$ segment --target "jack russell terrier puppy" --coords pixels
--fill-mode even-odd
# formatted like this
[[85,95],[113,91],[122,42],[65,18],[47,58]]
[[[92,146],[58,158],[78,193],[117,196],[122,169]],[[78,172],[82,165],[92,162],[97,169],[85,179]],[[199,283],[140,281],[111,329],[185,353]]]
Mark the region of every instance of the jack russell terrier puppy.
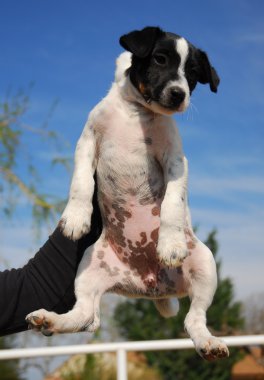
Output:
[[68,203],[61,218],[60,225],[64,234],[71,239],[78,239],[90,230],[95,170],[98,183],[98,199],[103,221],[103,231],[98,241],[86,250],[79,267],[75,283],[76,304],[72,310],[61,315],[41,309],[28,315],[26,319],[32,328],[41,331],[44,335],[82,331],[95,331],[100,325],[100,299],[105,292],[112,292],[132,297],[141,297],[153,299],[158,310],[165,318],[176,314],[171,305],[170,297],[190,296],[191,306],[185,320],[185,328],[192,340],[198,353],[204,358],[209,360],[228,356],[228,350],[224,342],[211,335],[206,326],[206,310],[210,306],[217,284],[216,267],[212,252],[194,235],[187,203],[187,185],[188,167],[178,130],[171,115],[186,110],[190,102],[190,96],[197,83],[209,84],[211,91],[217,92],[219,79],[206,54],[178,35],[166,32],[156,27],[147,27],[142,30],[129,33],[120,37],[120,44],[126,51],[117,60],[115,80],[108,94],[91,112],[77,145],[75,156],[75,166]]

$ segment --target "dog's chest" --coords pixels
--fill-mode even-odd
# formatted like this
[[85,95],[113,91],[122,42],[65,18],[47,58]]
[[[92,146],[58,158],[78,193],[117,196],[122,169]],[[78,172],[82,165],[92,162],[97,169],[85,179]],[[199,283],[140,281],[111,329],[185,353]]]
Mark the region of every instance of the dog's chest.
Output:
[[[156,154],[159,149],[160,140],[157,125],[152,118],[129,114],[117,110],[108,117],[106,126],[101,131],[97,170],[99,190],[99,201],[101,205],[101,211],[104,217],[108,216],[112,221],[124,218],[118,215],[117,210],[125,210],[125,214],[131,213],[132,218],[127,219],[125,223],[127,235],[134,239],[135,225],[144,232],[142,224],[150,224],[150,229],[149,234],[154,228],[153,221],[148,219],[152,217],[151,209],[156,206],[160,206],[164,191],[164,183],[163,172],[160,163],[158,162]],[[133,220],[132,226],[128,222]],[[158,224],[154,223],[156,229]],[[135,212],[135,210],[140,210],[140,212]]]
[[157,153],[161,148],[163,133],[158,134],[159,126],[153,118],[127,114],[121,111],[113,109],[98,132],[98,156],[97,169],[99,201],[104,224],[106,238],[121,261],[127,264],[132,269],[137,271],[144,278],[150,273],[156,273],[158,266],[156,255],[156,247],[159,225],[159,211],[164,192],[164,181],[162,168],[157,158]]
[[[163,125],[151,115],[143,115],[136,113],[130,113],[123,109],[113,107],[112,112],[105,115],[105,120],[98,134],[98,168],[99,176],[104,178],[106,173],[114,175],[116,181],[122,178],[123,185],[125,185],[125,179],[131,177],[134,182],[142,181],[145,176],[149,176],[161,174],[160,166],[156,157],[166,148],[166,126]],[[128,187],[132,184],[127,183]]]
[[126,117],[125,115],[121,115],[117,113],[111,117],[101,136],[101,140],[99,150],[99,159],[101,159],[101,163],[112,163],[116,164],[116,161],[122,160],[123,165],[118,165],[120,170],[125,170],[128,165],[133,170],[139,165],[144,165],[147,160],[154,155],[156,135],[155,131],[156,129],[154,123],[152,125],[151,120],[147,120],[140,123],[139,117]]

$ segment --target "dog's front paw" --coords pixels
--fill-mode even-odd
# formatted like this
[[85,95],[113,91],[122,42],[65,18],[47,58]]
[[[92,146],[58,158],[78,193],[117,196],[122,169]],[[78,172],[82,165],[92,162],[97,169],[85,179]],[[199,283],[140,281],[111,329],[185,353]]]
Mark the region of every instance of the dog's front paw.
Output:
[[160,261],[162,265],[169,267],[177,267],[182,265],[184,260],[187,256],[188,255],[188,251],[187,246],[185,241],[180,241],[176,242],[173,244],[169,244],[162,239],[158,241],[158,244],[157,249],[159,261]]
[[79,239],[90,231],[90,223],[92,210],[87,207],[82,207],[84,206],[73,203],[67,205],[63,213],[59,223],[59,226],[65,236],[73,240],[77,240]]

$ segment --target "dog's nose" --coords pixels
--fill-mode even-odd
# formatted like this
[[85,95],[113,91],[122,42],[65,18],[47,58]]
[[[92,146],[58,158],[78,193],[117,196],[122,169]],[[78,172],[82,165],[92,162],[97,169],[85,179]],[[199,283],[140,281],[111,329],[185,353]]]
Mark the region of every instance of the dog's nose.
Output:
[[185,98],[186,95],[184,91],[179,87],[172,87],[170,90],[170,95],[171,101],[175,107],[181,104]]

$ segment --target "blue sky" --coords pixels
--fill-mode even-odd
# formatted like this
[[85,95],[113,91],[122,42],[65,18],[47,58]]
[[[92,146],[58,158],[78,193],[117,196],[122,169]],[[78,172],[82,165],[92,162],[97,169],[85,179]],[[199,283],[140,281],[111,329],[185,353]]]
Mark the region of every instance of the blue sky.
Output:
[[[199,226],[198,235],[202,240],[212,228],[217,228],[220,246],[219,254],[223,263],[223,274],[233,278],[237,297],[242,298],[263,289],[264,282],[262,272],[263,265],[264,201],[264,162],[263,158],[264,116],[264,26],[263,22],[264,4],[263,0],[179,1],[175,0],[151,1],[75,1],[28,0],[18,1],[1,1],[1,14],[0,97],[2,101],[10,88],[13,92],[20,88],[27,88],[30,82],[34,82],[29,110],[24,121],[36,126],[43,122],[52,103],[57,99],[58,103],[49,125],[71,143],[68,153],[73,156],[74,147],[90,110],[106,93],[113,79],[115,59],[122,50],[117,42],[121,34],[149,25],[156,25],[183,36],[207,52],[221,79],[218,94],[211,93],[208,86],[199,86],[193,94],[192,107],[185,114],[176,116],[190,168],[189,192],[193,224]],[[28,207],[22,199],[17,222],[1,221],[0,237],[2,242],[1,255],[8,259],[13,266],[21,265],[45,239],[47,234],[38,243],[32,242]],[[41,168],[43,179],[41,185],[45,191],[65,197],[68,192],[70,175],[62,171],[56,174],[47,166],[48,158],[57,153],[54,148],[46,149],[34,140],[28,141],[34,162]],[[23,173],[23,155],[18,170]]]

